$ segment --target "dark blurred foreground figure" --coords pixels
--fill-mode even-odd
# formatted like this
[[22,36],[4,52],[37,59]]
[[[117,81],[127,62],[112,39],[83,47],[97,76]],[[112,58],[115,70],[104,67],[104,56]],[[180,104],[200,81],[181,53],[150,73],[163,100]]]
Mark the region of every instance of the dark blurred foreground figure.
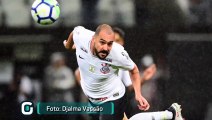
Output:
[[31,120],[33,117],[33,115],[29,116],[26,116],[21,113],[21,105],[22,101],[28,100],[29,101],[33,101],[34,96],[33,95],[33,88],[31,79],[27,76],[25,75],[21,72],[15,72],[14,74],[14,78],[12,82],[8,87],[8,88],[5,92],[2,99],[1,104],[3,105],[2,108],[0,119],[11,120],[19,119],[22,120]]

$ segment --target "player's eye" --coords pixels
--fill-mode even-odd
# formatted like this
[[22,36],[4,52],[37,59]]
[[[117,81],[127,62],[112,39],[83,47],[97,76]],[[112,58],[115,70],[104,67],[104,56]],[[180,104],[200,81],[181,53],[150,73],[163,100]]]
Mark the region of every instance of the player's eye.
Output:
[[111,47],[113,43],[114,42],[109,42],[108,45],[109,46]]
[[100,41],[100,44],[103,45],[106,43],[104,41]]

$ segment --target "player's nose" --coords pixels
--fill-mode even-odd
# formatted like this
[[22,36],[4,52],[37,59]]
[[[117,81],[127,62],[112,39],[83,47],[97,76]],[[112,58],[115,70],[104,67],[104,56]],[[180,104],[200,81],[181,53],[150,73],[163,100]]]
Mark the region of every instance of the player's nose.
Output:
[[108,45],[106,44],[104,45],[103,46],[103,50],[108,51],[109,49]]

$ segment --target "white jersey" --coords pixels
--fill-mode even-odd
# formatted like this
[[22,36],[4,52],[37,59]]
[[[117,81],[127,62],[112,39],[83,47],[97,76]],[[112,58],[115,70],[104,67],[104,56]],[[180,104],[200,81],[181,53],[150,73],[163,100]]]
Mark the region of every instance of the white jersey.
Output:
[[91,53],[90,46],[91,41],[94,34],[94,32],[84,28],[85,27],[79,26],[74,28],[73,35],[73,40],[76,47],[76,53],[77,61],[78,63],[81,76],[81,86],[84,92],[88,97],[91,102],[98,102],[103,103],[107,101],[115,100],[120,98],[124,95],[125,91],[125,87],[118,74],[120,68],[128,70],[132,70],[133,69],[135,65],[134,63],[128,55],[128,53],[124,50],[123,46],[120,45],[114,42],[112,46],[112,48],[109,54],[105,59],[106,60],[102,60],[98,58]]
[[119,70],[118,76],[119,76],[126,87],[130,86],[131,84],[132,86],[132,82],[130,76],[129,71],[123,70]]

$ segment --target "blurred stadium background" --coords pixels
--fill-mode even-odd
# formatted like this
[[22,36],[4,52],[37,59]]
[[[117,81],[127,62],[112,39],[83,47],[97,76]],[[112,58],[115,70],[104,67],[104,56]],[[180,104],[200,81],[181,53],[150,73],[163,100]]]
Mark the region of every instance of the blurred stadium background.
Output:
[[[168,107],[171,103],[176,102],[182,105],[183,110],[182,113],[186,120],[212,120],[212,33],[212,0],[58,0],[60,6],[61,12],[59,20],[51,26],[41,26],[37,24],[32,20],[30,11],[33,0],[0,0],[0,107],[0,120],[43,119],[84,119],[87,117],[77,116],[70,117],[58,116],[54,117],[50,116],[32,116],[22,117],[20,111],[20,100],[30,99],[34,101],[45,101],[48,95],[45,91],[45,69],[50,63],[50,58],[52,53],[59,52],[65,54],[67,66],[73,71],[77,68],[77,64],[74,52],[70,53],[64,48],[62,43],[68,36],[75,26],[80,25],[84,26],[89,29],[94,30],[100,23],[107,23],[113,26],[117,26],[123,29],[126,34],[125,38],[126,42],[125,47],[131,57],[139,66],[142,70],[141,60],[146,54],[150,54],[157,66],[157,76],[154,81],[157,87],[157,93],[152,95],[151,97],[157,96],[155,100],[152,104],[152,110],[163,110]],[[69,89],[73,94],[74,101],[80,101],[79,95],[81,88],[76,84]],[[28,82],[21,84],[23,74],[27,76]],[[24,93],[25,97],[21,99],[24,91],[29,91]]]

